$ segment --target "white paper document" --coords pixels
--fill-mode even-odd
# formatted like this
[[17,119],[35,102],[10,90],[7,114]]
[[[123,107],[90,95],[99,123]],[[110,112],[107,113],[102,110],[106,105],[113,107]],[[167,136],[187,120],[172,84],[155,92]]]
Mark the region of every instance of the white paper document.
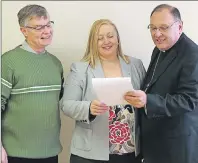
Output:
[[133,88],[130,77],[123,77],[119,78],[93,78],[92,80],[93,88],[97,96],[98,100],[104,103],[109,106],[124,104],[128,104],[127,103],[124,99],[124,94],[129,91],[132,91],[133,89]]

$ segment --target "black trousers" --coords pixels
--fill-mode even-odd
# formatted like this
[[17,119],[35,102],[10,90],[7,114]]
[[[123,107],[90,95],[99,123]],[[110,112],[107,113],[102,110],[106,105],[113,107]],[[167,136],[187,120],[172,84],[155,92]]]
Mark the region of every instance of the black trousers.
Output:
[[8,163],[58,163],[58,156],[51,157],[47,158],[39,159],[32,159],[26,158],[12,157],[8,156]]
[[109,161],[105,161],[95,160],[87,159],[71,154],[70,161],[70,163],[141,163],[141,159],[140,157],[136,157],[135,159],[135,153],[129,153],[127,154],[121,155],[111,154],[109,158]]

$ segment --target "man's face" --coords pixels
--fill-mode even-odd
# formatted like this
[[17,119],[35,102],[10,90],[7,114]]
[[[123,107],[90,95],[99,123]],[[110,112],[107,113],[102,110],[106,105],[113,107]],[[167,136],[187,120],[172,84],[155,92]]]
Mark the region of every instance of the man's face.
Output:
[[32,49],[38,52],[42,52],[45,48],[47,45],[51,44],[53,33],[52,24],[50,21],[49,17],[45,18],[46,17],[35,17],[28,21],[28,22],[26,26],[25,27],[21,27],[21,30],[24,35],[25,36],[28,43]]
[[163,51],[166,50],[170,49],[178,40],[182,31],[182,22],[180,21],[175,20],[168,9],[163,9],[162,11],[158,11],[154,12],[150,19],[150,24],[149,26],[152,38],[154,42],[158,49],[163,50]]

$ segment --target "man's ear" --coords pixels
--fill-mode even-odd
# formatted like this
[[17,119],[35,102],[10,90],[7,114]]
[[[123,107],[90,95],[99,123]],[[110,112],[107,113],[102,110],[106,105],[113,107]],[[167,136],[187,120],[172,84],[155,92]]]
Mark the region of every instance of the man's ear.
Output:
[[183,21],[181,21],[179,25],[179,30],[182,34],[183,28]]
[[24,27],[20,27],[20,29],[24,36],[27,37],[27,29]]

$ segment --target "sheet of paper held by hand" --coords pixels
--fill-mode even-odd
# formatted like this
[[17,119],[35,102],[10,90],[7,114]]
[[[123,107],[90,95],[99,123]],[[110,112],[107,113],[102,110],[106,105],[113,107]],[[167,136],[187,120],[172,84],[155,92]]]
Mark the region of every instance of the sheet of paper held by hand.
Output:
[[119,78],[93,78],[92,80],[93,88],[97,96],[98,100],[104,103],[109,106],[124,104],[128,104],[127,103],[124,99],[124,95],[126,92],[134,90],[131,82],[131,78],[129,77],[123,77]]

